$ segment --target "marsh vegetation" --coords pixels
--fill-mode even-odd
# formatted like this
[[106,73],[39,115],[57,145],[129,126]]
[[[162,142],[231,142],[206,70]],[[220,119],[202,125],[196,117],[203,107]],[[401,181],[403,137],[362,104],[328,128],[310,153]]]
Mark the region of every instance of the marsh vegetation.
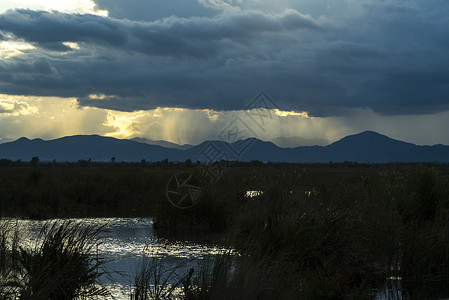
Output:
[[[240,255],[223,254],[203,260],[201,264],[178,270],[176,280],[170,281],[170,285],[176,284],[180,291],[177,296],[189,299],[342,299],[350,298],[369,299],[395,289],[391,282],[399,282],[402,297],[413,299],[448,297],[449,281],[449,170],[446,166],[385,166],[282,167],[250,166],[232,168],[213,184],[195,168],[168,167],[164,168],[148,167],[63,167],[3,168],[0,173],[0,209],[3,217],[28,218],[50,218],[106,216],[152,216],[156,230],[161,235],[174,236],[178,234],[208,239],[211,232],[222,243],[236,250]],[[82,297],[81,292],[97,291],[96,276],[88,266],[95,265],[95,261],[86,262],[91,256],[76,256],[62,246],[67,235],[64,229],[74,225],[61,224],[50,226],[44,234],[48,235],[48,245],[41,244],[31,252],[24,253],[18,246],[20,236],[12,222],[3,220],[1,225],[0,252],[1,273],[0,298],[7,299],[21,287],[24,300],[29,293],[36,293],[36,286],[47,287],[33,272],[45,261],[44,249],[54,248],[65,254],[61,259],[78,261],[87,273],[85,283],[65,299]],[[201,201],[193,208],[184,210],[176,209],[165,198],[166,183],[175,172],[194,172],[201,180]],[[145,264],[136,269],[136,293],[142,296],[138,299],[158,299],[163,291],[174,293],[165,280],[155,280],[155,276],[161,272],[160,260],[149,257]],[[89,242],[93,240],[87,232],[70,234]],[[264,191],[248,197],[247,191]],[[21,284],[11,285],[17,278]],[[84,253],[81,245],[76,251]],[[54,268],[63,268],[55,262]]]

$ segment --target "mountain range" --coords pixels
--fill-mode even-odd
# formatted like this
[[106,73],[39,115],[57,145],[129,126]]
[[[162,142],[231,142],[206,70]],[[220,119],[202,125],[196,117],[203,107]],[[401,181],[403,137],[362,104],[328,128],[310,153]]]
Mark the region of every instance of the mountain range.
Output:
[[272,142],[276,145],[283,148],[293,148],[301,146],[311,146],[315,145],[324,146],[329,144],[329,141],[325,139],[316,138],[312,139],[308,139],[299,137],[279,137],[269,140]]
[[167,148],[171,148],[183,150],[186,150],[191,148],[195,146],[194,145],[186,144],[181,145],[174,143],[162,140],[151,140],[144,138],[140,138],[136,137],[138,138],[133,138],[129,140],[134,141],[141,143],[149,144],[152,145],[156,145],[161,146]]
[[83,135],[69,136],[52,140],[33,139],[21,138],[15,141],[0,144],[0,158],[28,161],[37,156],[42,161],[66,161],[75,162],[79,160],[109,161],[114,157],[116,161],[136,162],[144,159],[149,162],[167,159],[171,161],[184,161],[188,159],[195,161],[209,162],[222,159],[229,160],[250,161],[255,160],[277,162],[289,162],[308,163],[317,162],[326,163],[330,161],[337,162],[350,161],[364,163],[413,162],[449,162],[449,146],[440,145],[426,146],[421,146],[393,139],[381,134],[371,131],[366,131],[361,133],[347,136],[326,146],[304,146],[289,148],[282,148],[272,143],[253,138],[228,143],[223,141],[206,141],[198,145],[179,145],[163,141],[152,141],[138,138],[130,140],[94,135]]

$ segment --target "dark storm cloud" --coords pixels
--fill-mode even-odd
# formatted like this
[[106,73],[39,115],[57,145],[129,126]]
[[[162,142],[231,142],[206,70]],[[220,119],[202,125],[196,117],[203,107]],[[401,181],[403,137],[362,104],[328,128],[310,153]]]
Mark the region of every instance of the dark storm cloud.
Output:
[[[258,11],[230,11],[210,16],[180,18],[176,17],[156,18],[152,21],[136,21],[95,16],[24,10],[10,11],[0,15],[0,30],[5,37],[28,42],[38,47],[0,62],[0,89],[3,93],[78,97],[80,105],[131,111],[165,106],[222,110],[243,109],[258,91],[264,90],[274,97],[279,107],[288,110],[307,110],[310,115],[321,116],[340,115],[350,108],[369,108],[384,114],[412,114],[431,113],[449,109],[449,3],[437,1],[407,1],[391,0],[361,7],[353,15],[333,13],[329,17],[315,18],[290,10],[275,15]],[[105,94],[105,99],[92,99],[88,94]],[[73,49],[65,42],[77,42],[81,49]]]
[[196,17],[196,16],[211,17],[217,15],[217,11],[200,5],[197,1],[181,0],[144,0],[129,0],[125,1],[121,0],[94,0],[97,8],[103,10],[107,10],[110,17],[118,19],[127,19],[137,21],[154,21],[165,17],[172,16],[183,18]]
[[227,39],[244,43],[254,40],[259,34],[268,33],[274,33],[299,29],[318,29],[319,25],[312,19],[292,11],[282,15],[273,16],[256,12],[235,15],[227,14],[212,18],[201,18],[197,17],[188,19],[171,17],[152,22],[139,22],[106,18],[94,15],[66,14],[58,12],[33,11],[29,10],[13,10],[0,15],[0,29],[12,34],[16,37],[50,50],[59,51],[66,51],[70,48],[62,43],[67,42],[77,42],[107,46],[123,50],[140,52],[150,55],[159,55],[163,56],[172,55],[202,56],[216,53],[224,45],[223,40]]
[[54,73],[51,66],[47,60],[43,58],[34,61],[30,63],[29,61],[22,61],[18,60],[11,62],[6,62],[0,65],[0,72],[5,72],[12,69],[16,72],[12,75],[20,73],[35,74],[44,74],[49,75]]

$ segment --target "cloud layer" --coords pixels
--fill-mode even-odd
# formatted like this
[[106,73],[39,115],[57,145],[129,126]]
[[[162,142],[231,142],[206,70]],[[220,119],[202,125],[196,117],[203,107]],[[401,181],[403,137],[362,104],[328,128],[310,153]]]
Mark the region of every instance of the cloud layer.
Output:
[[[154,0],[146,2],[148,7],[137,7],[137,2],[109,2],[96,0],[98,8],[110,11],[110,17],[101,17],[96,15],[27,10],[9,10],[0,15],[0,39],[7,42],[21,42],[31,46],[0,61],[0,92],[12,95],[75,97],[80,105],[123,111],[134,111],[164,107],[179,107],[195,109],[232,110],[243,109],[260,90],[265,90],[275,99],[278,106],[285,110],[306,111],[312,116],[339,116],[348,114],[355,109],[369,109],[384,115],[425,114],[449,110],[449,2],[442,0],[408,0],[320,1],[279,1],[275,7],[272,1],[260,1],[186,0],[183,5],[186,9],[169,9],[169,3]],[[145,18],[142,12],[158,3],[160,8]],[[92,93],[103,97],[91,97]]]

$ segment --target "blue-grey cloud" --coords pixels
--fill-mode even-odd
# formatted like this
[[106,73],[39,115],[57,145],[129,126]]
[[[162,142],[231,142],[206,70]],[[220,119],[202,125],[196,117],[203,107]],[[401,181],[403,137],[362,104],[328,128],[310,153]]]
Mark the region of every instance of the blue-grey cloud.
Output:
[[[209,12],[205,7],[196,17],[190,14],[165,16],[160,11],[144,22],[132,11],[105,18],[98,16],[24,10],[8,11],[0,16],[0,30],[4,36],[33,44],[36,48],[0,62],[0,91],[11,94],[62,96],[78,97],[80,105],[127,111],[154,108],[160,106],[230,110],[242,109],[260,89],[266,90],[284,110],[304,110],[315,116],[341,115],[353,108],[368,108],[383,114],[413,114],[432,113],[449,109],[449,3],[442,1],[407,0],[363,1],[357,5],[343,0],[341,8],[320,12],[321,6],[309,4],[308,11],[312,16],[299,13],[301,7],[292,5],[293,1],[280,1],[294,9],[273,13],[266,12],[269,6],[267,1],[231,1],[227,3],[240,9]],[[104,99],[92,99],[89,94],[105,94]],[[73,49],[66,42],[78,43],[80,49]]]
[[198,17],[198,16],[207,17],[211,17],[217,15],[217,11],[203,6],[195,0],[129,0],[125,1],[121,0],[94,0],[97,8],[103,10],[107,10],[110,17],[117,19],[127,19],[137,21],[153,21],[167,17],[173,16],[181,18]]
[[[169,55],[202,57],[215,53],[225,45],[230,46],[232,42],[243,43],[248,43],[255,40],[259,35],[266,33],[277,33],[299,29],[317,29],[321,26],[313,19],[293,11],[289,11],[281,15],[270,15],[257,12],[250,12],[242,14],[226,14],[211,18],[179,18],[171,17],[152,22],[140,22],[107,18],[94,15],[66,14],[58,12],[52,12],[25,10],[10,10],[0,16],[0,30],[11,33],[16,37],[50,50],[61,51],[66,51],[70,49],[64,42],[75,42],[112,47],[128,51],[139,52],[150,55],[171,56]],[[229,39],[231,43],[225,43]]]

